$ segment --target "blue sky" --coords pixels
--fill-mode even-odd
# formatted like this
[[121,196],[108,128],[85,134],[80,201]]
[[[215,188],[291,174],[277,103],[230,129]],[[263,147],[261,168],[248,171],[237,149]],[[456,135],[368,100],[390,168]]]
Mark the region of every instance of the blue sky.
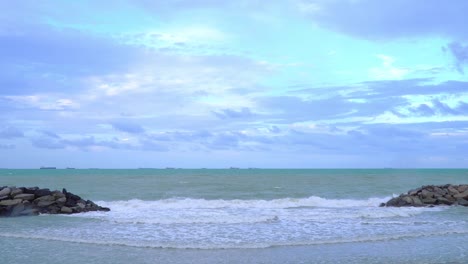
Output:
[[25,1],[1,1],[0,33],[0,167],[17,168],[33,168],[41,166],[123,168],[150,167],[264,167],[268,168],[441,167],[468,167],[468,31],[466,27],[467,1],[407,0],[384,1],[368,0],[321,0],[245,1],[185,0],[161,1],[138,0],[100,1]]

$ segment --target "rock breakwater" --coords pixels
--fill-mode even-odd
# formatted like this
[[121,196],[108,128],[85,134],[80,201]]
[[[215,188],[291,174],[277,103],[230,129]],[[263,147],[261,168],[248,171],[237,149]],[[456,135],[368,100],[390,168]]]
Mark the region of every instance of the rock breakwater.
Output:
[[380,204],[380,206],[399,207],[409,206],[418,207],[426,206],[447,205],[453,205],[468,206],[468,184],[456,185],[447,184],[445,185],[433,185],[423,186],[419,188],[409,191],[405,194],[401,194],[400,196],[392,198],[388,202]]
[[65,188],[61,191],[56,190],[52,191],[49,189],[42,189],[38,187],[10,187],[4,186],[0,188],[0,217],[22,216],[44,214],[69,214],[93,211],[110,211],[109,208],[102,207],[89,200],[84,200],[79,196],[69,192]]

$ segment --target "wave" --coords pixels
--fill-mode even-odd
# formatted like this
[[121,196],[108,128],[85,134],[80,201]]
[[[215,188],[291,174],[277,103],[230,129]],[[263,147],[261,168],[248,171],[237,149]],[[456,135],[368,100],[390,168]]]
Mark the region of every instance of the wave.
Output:
[[185,215],[176,215],[170,216],[166,214],[161,215],[153,214],[148,215],[134,214],[117,215],[111,216],[98,213],[86,213],[88,214],[76,215],[71,215],[68,217],[84,217],[119,224],[146,224],[155,225],[194,224],[249,224],[272,223],[280,221],[279,217],[275,215],[271,216],[256,216],[224,215],[220,216],[214,215],[193,215],[189,216]]
[[250,209],[254,208],[287,209],[311,207],[339,208],[358,207],[377,207],[382,203],[387,201],[393,197],[371,198],[362,200],[350,199],[328,199],[316,196],[313,196],[305,198],[287,198],[268,200],[246,200],[236,199],[230,200],[218,199],[214,200],[185,198],[174,198],[150,201],[134,199],[123,201],[100,201],[96,203],[106,207],[115,208],[125,207],[128,208],[138,208],[142,209],[149,208],[172,209],[210,209],[225,208]]
[[338,199],[329,199],[313,196],[305,198],[288,198],[269,200],[214,200],[183,198],[175,198],[152,201],[134,199],[126,201],[102,201],[97,203],[103,206],[111,208],[111,212],[92,212],[67,216],[74,217],[89,218],[113,223],[132,224],[154,224],[158,225],[183,224],[249,224],[283,222],[281,223],[294,223],[312,221],[316,223],[344,221],[351,219],[372,219],[414,216],[429,210],[433,211],[442,209],[430,208],[382,208],[378,207],[380,203],[390,198],[371,198],[364,200]]
[[354,243],[379,242],[408,239],[412,239],[437,236],[458,235],[468,235],[468,230],[452,230],[450,231],[424,232],[420,233],[392,235],[386,235],[367,237],[363,237],[336,239],[295,242],[282,242],[278,243],[273,241],[261,243],[243,244],[182,244],[162,243],[145,241],[139,242],[108,240],[101,240],[78,238],[56,237],[48,235],[12,234],[14,233],[0,233],[0,237],[8,238],[29,239],[51,241],[56,241],[72,243],[87,244],[109,246],[121,246],[141,248],[166,249],[199,249],[203,250],[224,249],[255,249],[275,247],[286,246],[308,246],[334,244]]

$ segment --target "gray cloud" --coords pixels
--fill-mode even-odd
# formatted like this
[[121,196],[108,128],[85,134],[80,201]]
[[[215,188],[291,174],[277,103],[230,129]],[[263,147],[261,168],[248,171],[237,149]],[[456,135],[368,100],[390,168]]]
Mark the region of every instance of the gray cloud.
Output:
[[142,133],[145,131],[144,128],[139,125],[132,122],[121,120],[120,121],[116,121],[111,124],[115,129],[120,131],[129,133],[133,134],[137,134]]
[[354,103],[350,102],[345,99],[340,97],[336,97],[319,100],[308,100],[293,96],[279,96],[275,97],[263,97],[258,99],[259,105],[267,110],[270,114],[265,118],[275,120],[282,123],[285,122],[289,123],[317,119],[327,119],[334,118],[340,115],[345,115],[353,109]]
[[151,134],[147,136],[148,140],[160,144],[164,142],[169,142],[172,149],[180,147],[185,149],[189,146],[199,150],[213,151],[220,150],[231,150],[252,151],[262,149],[266,149],[265,146],[261,147],[259,145],[274,143],[269,137],[254,135],[248,135],[240,131],[232,130],[224,130],[212,132],[204,130],[195,130],[191,131],[170,131],[158,134]]
[[458,42],[452,42],[447,45],[447,48],[444,48],[444,50],[448,50],[453,57],[455,61],[455,65],[457,70],[461,73],[464,73],[464,68],[468,63],[468,44],[466,44]]
[[10,126],[6,126],[8,127],[1,128],[0,131],[0,138],[11,139],[15,138],[19,138],[24,137],[24,133],[18,129],[14,127]]
[[224,132],[222,133],[216,134],[213,139],[209,142],[208,146],[212,149],[238,149],[241,141],[246,138],[245,136],[239,133],[235,132]]
[[155,134],[155,133],[146,135],[149,139],[162,142],[167,141],[175,142],[180,141],[185,141],[189,142],[198,141],[205,141],[210,138],[211,138],[215,135],[214,134],[208,131],[204,130],[198,130],[194,131],[171,131]]
[[32,146],[39,148],[56,150],[71,147],[77,148],[84,151],[88,151],[93,148],[100,147],[117,150],[132,150],[139,151],[137,150],[154,151],[168,151],[167,147],[143,136],[139,140],[138,144],[132,144],[125,141],[121,141],[116,138],[105,140],[97,139],[93,136],[86,136],[67,138],[50,131],[39,131],[39,135],[31,139]]
[[[417,156],[419,158],[442,154],[447,157],[457,158],[461,155],[466,155],[466,150],[460,148],[460,142],[468,139],[468,134],[457,136],[435,136],[431,135],[432,131],[431,125],[427,123],[428,131],[421,132],[419,127],[415,126],[399,125],[375,124],[373,125],[362,125],[345,133],[330,133],[308,132],[291,130],[287,134],[276,138],[274,147],[279,148],[278,144],[288,146],[288,149],[295,149],[301,153],[315,153],[323,155],[352,155],[369,158],[369,159],[378,155],[380,160],[391,159],[400,160],[398,166],[410,166]],[[407,164],[399,158],[404,156],[408,157]],[[429,163],[424,166],[434,166]]]
[[67,146],[61,140],[57,140],[49,137],[40,137],[36,138],[30,139],[34,147],[38,148],[49,149],[63,149]]
[[446,114],[455,115],[460,113],[455,109],[453,109],[446,104],[443,103],[438,100],[433,100],[432,102],[434,105],[434,107],[437,111],[438,112],[442,114]]
[[415,108],[410,109],[411,112],[418,116],[432,116],[436,113],[435,112],[431,107],[426,104],[421,104]]
[[43,135],[42,136],[51,138],[56,139],[60,139],[61,137],[55,133],[51,131],[45,130],[40,130],[42,131],[38,131],[38,132]]
[[182,10],[212,9],[244,10],[243,11],[255,10],[259,8],[264,8],[266,3],[263,1],[251,0],[243,1],[229,1],[207,0],[176,0],[164,1],[142,0],[138,0],[136,1],[130,1],[134,4],[145,10],[149,10],[156,13],[165,18],[170,17],[177,13],[175,10],[179,11]]
[[140,140],[141,146],[141,150],[147,151],[151,151],[162,152],[169,151],[169,148],[159,142],[149,139],[145,138]]
[[450,81],[437,84],[430,84],[433,79],[424,78],[422,79],[388,80],[362,82],[345,86],[317,87],[309,87],[305,85],[295,87],[296,89],[291,92],[292,94],[307,95],[311,97],[322,97],[325,95],[332,95],[348,99],[365,98],[371,99],[395,96],[422,94],[433,94],[443,92],[465,92],[468,86],[468,82]]
[[440,122],[426,122],[416,123],[400,124],[397,126],[406,129],[413,129],[421,131],[425,131],[432,132],[430,131],[443,132],[464,131],[468,131],[468,121],[444,121]]
[[13,144],[1,144],[0,142],[0,149],[14,149],[15,147],[15,145]]
[[[260,98],[259,100],[261,106],[266,108],[268,113],[273,113],[266,118],[279,118],[279,120],[301,121],[312,120],[321,120],[361,116],[375,116],[388,111],[400,117],[408,117],[397,108],[406,108],[410,105],[409,96],[416,95],[421,95],[458,94],[462,96],[468,89],[468,82],[460,81],[449,81],[433,84],[430,79],[408,79],[410,80],[380,81],[365,82],[347,87],[327,87],[295,90],[290,96]],[[466,102],[460,101],[456,107],[451,107],[434,98],[430,106],[426,104],[408,108],[411,113],[418,116],[447,115],[465,115],[467,106]],[[315,99],[328,96],[323,99]],[[312,99],[304,99],[304,97]]]
[[220,111],[213,111],[213,112],[218,118],[223,119],[239,119],[250,118],[254,116],[254,115],[249,108],[245,107],[237,111],[232,109],[224,109]]
[[[463,142],[468,142],[468,122],[430,122],[428,123],[392,125],[386,124],[361,124],[356,127],[337,127],[325,125],[316,126],[316,130],[303,130],[286,126],[282,129],[276,129],[265,134],[245,133],[233,130],[229,131],[225,130],[213,132],[203,130],[181,131],[171,131],[154,134],[136,134],[137,138],[136,144],[130,144],[117,139],[99,140],[92,136],[84,136],[79,138],[67,139],[62,136],[57,137],[52,133],[42,133],[34,142],[36,147],[57,150],[67,147],[74,147],[84,151],[88,151],[95,147],[100,147],[117,150],[128,150],[135,151],[136,156],[138,151],[173,152],[215,153],[228,150],[246,153],[247,152],[259,153],[276,152],[280,153],[316,155],[345,155],[363,158],[372,158],[379,155],[379,160],[397,160],[391,165],[404,166],[409,166],[418,159],[430,159],[431,155],[442,155],[453,160],[457,160],[467,153]],[[434,164],[422,163],[426,166],[435,166]],[[401,158],[406,156],[406,160]]]
[[63,140],[59,135],[54,132],[46,130],[39,130],[41,131],[37,131],[37,135],[32,138],[31,137],[31,142],[34,147],[44,149],[63,149],[67,146],[66,145],[63,141]]
[[5,34],[0,34],[0,56],[2,60],[0,64],[2,75],[0,82],[2,89],[1,94],[8,95],[24,94],[36,92],[40,86],[42,90],[57,92],[65,90],[69,92],[82,88],[82,84],[79,78],[90,75],[97,75],[126,69],[127,62],[134,61],[139,57],[143,57],[142,52],[129,46],[120,45],[110,39],[102,38],[72,30],[58,30],[42,27],[23,28],[26,32]]
[[348,98],[366,98],[370,99],[395,96],[412,95],[426,95],[442,93],[457,93],[466,92],[468,89],[468,82],[464,81],[448,81],[433,84],[431,79],[409,79],[407,80],[381,81],[364,82],[358,85],[362,86],[365,90],[358,90],[349,94]]
[[[314,22],[326,27],[363,38],[384,39],[403,37],[412,37],[416,35],[434,35],[445,36],[449,35],[456,38],[464,38],[468,37],[468,33],[465,28],[465,22],[466,10],[468,10],[468,2],[461,0],[454,0],[449,3],[437,0],[414,0],[410,1],[402,0],[385,1],[363,0],[358,1],[346,0],[341,1],[333,0],[300,0],[298,5]],[[319,6],[317,8],[307,8],[307,7]]]
[[124,150],[141,150],[142,146],[130,144],[126,142],[119,141],[118,139],[102,140],[98,140],[93,136],[87,136],[82,138],[66,139],[62,140],[63,144],[69,146],[76,147],[83,150],[88,150],[95,147],[102,147],[111,149]]
[[[120,38],[100,37],[92,31],[111,21],[109,17],[82,17],[83,10],[93,10],[93,14],[100,14],[102,9],[112,13],[136,6],[142,8],[142,14],[157,14],[158,20],[178,16],[181,10],[209,8],[209,12],[227,11],[243,16],[259,10],[251,7],[265,5],[263,1],[242,1],[236,2],[204,0],[197,1],[175,0],[171,1],[141,1],[95,2],[91,7],[78,3],[74,6],[81,8],[76,16],[69,5],[52,1],[30,2],[26,5],[10,1],[0,2],[0,9],[8,11],[0,13],[0,70],[2,74],[0,81],[0,121],[5,124],[14,123],[20,127],[0,129],[0,138],[13,139],[0,147],[10,149],[26,135],[38,152],[80,153],[76,151],[65,152],[70,148],[87,151],[112,149],[112,154],[124,160],[128,151],[141,156],[148,151],[169,152],[178,158],[190,152],[193,157],[200,153],[235,153],[257,152],[261,154],[284,155],[307,165],[308,154],[335,156],[348,155],[364,160],[379,157],[423,157],[436,153],[451,159],[466,156],[468,122],[434,122],[393,125],[379,124],[370,125],[356,120],[367,119],[389,112],[403,118],[414,116],[463,116],[468,114],[468,103],[461,101],[456,105],[444,103],[440,94],[463,95],[468,89],[468,82],[454,80],[436,84],[432,79],[366,82],[340,87],[308,87],[280,96],[260,96],[261,92],[272,87],[263,87],[260,82],[276,68],[242,56],[212,55],[213,48],[188,43],[171,42],[167,51],[119,44],[119,41],[136,41],[145,35],[126,35]],[[302,2],[321,6],[318,12],[308,12],[308,16],[318,25],[359,37],[375,40],[430,35],[436,35],[460,40],[447,45],[444,49],[453,56],[457,68],[461,73],[467,62],[465,19],[467,3],[455,0],[449,4],[434,0],[356,1],[291,0],[270,5],[281,5]],[[250,108],[239,108],[228,105],[212,109],[204,100],[230,99],[231,95],[248,97]],[[414,107],[409,98],[413,95],[428,95],[431,99]],[[66,25],[93,26],[93,30],[68,30]],[[73,108],[60,107],[58,101],[62,99],[73,101]],[[50,131],[28,132],[33,127],[47,127]],[[118,139],[119,131],[128,133],[125,139]],[[315,123],[305,128],[297,124],[301,122]],[[190,52],[201,50],[205,53],[197,56]],[[62,11],[51,15],[50,7]],[[155,36],[155,41],[162,41],[165,35]],[[28,21],[19,21],[18,17],[28,17]],[[334,126],[319,123],[331,123],[339,119]]]
[[459,102],[459,104],[453,107],[448,106],[448,105],[443,103],[438,100],[435,99],[431,101],[432,103],[432,107],[427,105],[428,104],[421,104],[418,106],[414,108],[410,108],[410,111],[415,114],[419,116],[432,116],[437,114],[442,115],[463,115],[463,116],[468,114],[468,104],[464,102]]

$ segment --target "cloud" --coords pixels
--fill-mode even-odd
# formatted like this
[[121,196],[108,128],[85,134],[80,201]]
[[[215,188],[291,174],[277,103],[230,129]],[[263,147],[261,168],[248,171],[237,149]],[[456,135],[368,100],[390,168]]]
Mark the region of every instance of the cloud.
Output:
[[55,133],[51,131],[43,130],[42,131],[38,131],[42,134],[42,136],[51,138],[56,139],[60,139],[61,137]]
[[341,97],[337,97],[313,100],[313,98],[309,99],[304,99],[300,97],[292,96],[276,96],[274,97],[263,97],[258,99],[259,106],[266,112],[269,113],[266,117],[268,119],[275,120],[282,123],[286,122],[289,123],[310,120],[323,119],[325,120],[335,118],[340,115],[345,115],[352,111],[354,103],[348,101]]
[[[280,137],[276,137],[272,146],[273,150],[281,148],[281,149],[290,151],[294,150],[298,153],[303,153],[325,155],[344,155],[356,157],[366,157],[366,159],[372,159],[377,155],[379,161],[385,161],[381,164],[390,164],[387,162],[392,161],[392,166],[403,167],[415,167],[414,163],[419,159],[431,157],[431,153],[443,154],[454,158],[461,162],[459,156],[465,154],[465,150],[459,148],[460,141],[468,140],[468,130],[458,135],[433,135],[432,129],[432,124],[427,124],[427,131],[421,131],[419,127],[410,125],[398,125],[376,124],[374,125],[361,125],[358,127],[350,129],[346,132],[334,133],[326,132],[290,130],[285,134]],[[435,163],[425,162],[424,166],[431,167],[435,166]],[[400,158],[405,156],[405,160]],[[427,151],[430,148],[431,152]]]
[[455,106],[452,107],[436,99],[435,99],[430,102],[430,106],[427,104],[421,104],[416,107],[410,108],[410,112],[420,116],[424,116],[445,115],[457,115],[466,116],[468,113],[468,104],[464,102],[460,102]]
[[115,129],[120,131],[125,132],[132,134],[137,134],[145,132],[144,128],[137,124],[130,122],[122,120],[118,121],[116,121],[111,124]]
[[446,104],[443,103],[438,100],[432,100],[433,106],[436,110],[438,112],[442,114],[449,114],[454,115],[459,114],[458,111],[457,111]]
[[15,147],[15,145],[11,144],[0,144],[0,149],[5,149],[9,150],[10,149],[14,149]]
[[[146,133],[139,134],[132,140],[120,139],[116,138],[104,140],[91,136],[84,136],[72,138],[44,132],[35,141],[36,147],[58,151],[62,148],[73,148],[84,151],[127,150],[133,151],[136,156],[142,155],[140,151],[144,151],[176,153],[206,153],[206,155],[215,155],[224,151],[233,151],[237,153],[267,153],[274,152],[286,154],[290,157],[301,154],[326,156],[341,155],[365,158],[371,158],[378,154],[380,160],[397,160],[392,165],[405,167],[419,159],[425,158],[429,159],[428,149],[432,149],[431,153],[437,153],[454,158],[459,157],[466,151],[460,147],[460,142],[468,141],[468,122],[430,122],[432,123],[391,125],[385,124],[360,124],[356,126],[349,127],[345,125],[339,127],[322,124],[298,126],[282,125],[282,129],[275,129],[271,131],[268,127],[264,129],[230,130],[211,132],[204,130],[182,131],[171,131],[150,134]],[[433,166],[437,163],[418,163]],[[407,160],[402,160],[403,155]]]
[[3,96],[3,100],[7,101],[6,103],[10,104],[13,108],[34,108],[39,110],[50,111],[55,111],[74,110],[80,107],[79,103],[67,98],[61,98],[51,94],[47,95],[41,95],[33,94],[35,95],[15,96]]
[[77,148],[81,150],[88,151],[100,151],[108,149],[121,150],[141,150],[141,147],[136,144],[133,144],[130,142],[116,138],[108,139],[97,139],[93,136],[85,136],[83,137],[76,137],[69,139],[63,139],[62,142],[68,147]]
[[126,139],[121,139],[116,137],[109,139],[98,139],[94,136],[62,136],[50,131],[42,130],[44,131],[38,131],[38,135],[32,138],[31,142],[35,148],[56,150],[63,149],[75,149],[85,151],[101,151],[110,149],[117,150],[130,150],[137,151],[141,150],[150,151],[167,151],[167,147],[157,143],[143,135],[135,141],[130,141]]
[[152,133],[147,135],[148,138],[155,141],[164,142],[203,142],[213,137],[214,135],[213,133],[206,130],[193,130],[191,131],[169,131],[157,133]]
[[141,150],[148,151],[164,152],[169,151],[169,148],[159,142],[151,140],[152,139],[142,139],[141,141],[140,139],[141,146]]
[[87,80],[86,85],[91,88],[89,92],[96,96],[115,96],[132,94],[145,96],[151,94],[158,96],[170,95],[180,97],[179,100],[193,99],[193,97],[226,96],[227,92],[234,94],[238,89],[256,87],[258,79],[271,72],[268,68],[252,59],[245,57],[229,55],[208,55],[204,56],[169,54],[154,51],[148,53],[145,59],[139,61],[135,67],[127,71],[101,75],[90,76]]
[[237,111],[232,109],[224,109],[220,111],[213,111],[213,112],[218,118],[223,119],[239,119],[250,118],[254,116],[254,115],[249,108],[245,107]]
[[[465,120],[468,107],[465,101],[466,93],[464,88],[467,84],[463,82],[448,82],[436,84],[421,80],[402,80],[400,81],[380,81],[364,83],[348,87],[326,87],[296,91],[288,96],[275,96],[255,98],[256,108],[263,114],[252,119],[257,123],[281,125],[282,131],[284,126],[302,124],[306,125],[319,123],[340,126],[349,126],[354,127],[366,124],[402,124],[406,123],[413,124],[431,121],[435,123],[453,120]],[[318,140],[317,144],[329,141],[323,140]],[[447,94],[450,90],[453,93]]]
[[172,16],[176,14],[175,10],[179,11],[183,10],[185,11],[189,10],[206,9],[214,9],[223,10],[221,9],[234,10],[239,9],[248,10],[258,8],[264,6],[265,3],[258,1],[229,1],[207,0],[179,0],[163,1],[141,0],[131,1],[135,4],[146,10],[150,10],[159,14],[164,17],[168,17]]
[[8,126],[1,129],[0,130],[0,138],[7,139],[19,138],[24,137],[24,133],[18,129],[14,127],[10,126]]
[[226,150],[254,151],[260,148],[265,149],[265,146],[261,147],[262,145],[272,143],[270,139],[263,135],[257,135],[255,132],[249,133],[245,131],[233,130],[229,130],[225,129],[225,130],[211,132],[204,130],[180,131],[169,131],[157,134],[151,134],[147,136],[148,141],[158,143],[158,147],[162,142],[170,142],[169,146],[171,146],[168,150],[181,149],[185,151],[189,149],[194,149],[207,151]]
[[426,104],[421,104],[415,108],[410,109],[410,111],[419,116],[432,116],[436,113],[435,112],[431,107]]
[[377,57],[382,60],[382,65],[381,67],[373,68],[370,69],[369,72],[372,78],[377,79],[383,80],[402,79],[402,78],[410,73],[410,69],[400,68],[394,66],[395,59],[390,56],[381,54],[377,56]]
[[458,106],[456,107],[456,111],[462,114],[468,114],[468,103],[466,102],[460,102]]
[[[133,125],[120,122],[114,124],[115,129],[135,133],[143,129],[179,129],[196,124],[201,125],[210,125],[213,121],[211,110],[226,107],[235,111],[251,105],[248,94],[258,87],[257,81],[270,71],[254,60],[244,57],[225,55],[208,55],[204,56],[171,54],[166,54],[153,50],[146,53],[147,57],[132,61],[125,61],[125,53],[122,64],[129,68],[122,71],[101,65],[104,68],[89,76],[73,72],[64,73],[71,82],[76,82],[76,87],[68,89],[59,83],[45,85],[39,81],[33,86],[24,88],[12,87],[0,90],[0,117],[6,121],[19,120],[34,127],[43,122],[54,125],[53,130],[59,132],[73,127],[75,131],[67,133],[101,133],[98,128],[100,124],[107,123],[111,120],[120,120],[124,115],[134,120]],[[39,69],[33,76],[43,76],[47,73]],[[233,116],[236,114],[226,111],[226,116]],[[119,57],[123,53],[117,52],[112,56]],[[103,69],[116,72],[102,73]],[[15,79],[22,79],[18,75]],[[243,88],[243,93],[238,92]]]
[[2,60],[0,64],[2,75],[0,82],[2,88],[1,95],[21,95],[35,93],[39,90],[53,92],[60,92],[65,90],[69,92],[81,89],[81,78],[91,75],[103,74],[123,70],[127,68],[128,63],[144,56],[145,51],[126,45],[120,44],[109,38],[97,36],[92,34],[70,29],[59,30],[48,27],[33,25],[27,25],[12,32],[7,31],[0,35],[0,56]]
[[49,137],[47,137],[43,136],[45,137],[40,137],[31,139],[31,142],[33,146],[37,148],[48,149],[63,149],[67,146],[60,139],[56,139]]
[[448,44],[446,48],[444,46],[444,50],[448,50],[453,57],[455,61],[455,65],[457,70],[461,73],[464,73],[464,68],[468,63],[468,44],[464,44],[456,41]]
[[464,131],[468,131],[468,121],[449,121],[433,122],[427,121],[429,122],[413,123],[400,124],[397,126],[403,128],[408,129],[412,129],[421,131],[438,132],[446,132],[448,133]]
[[401,0],[385,1],[363,0],[356,1],[352,0],[300,0],[295,2],[299,10],[311,18],[313,22],[325,27],[345,33],[363,38],[378,39],[385,39],[420,36],[423,35],[449,36],[463,39],[468,37],[468,33],[465,29],[465,13],[468,8],[468,2],[461,0],[454,0],[449,3],[437,0],[415,0],[411,1]]
[[376,138],[384,138],[388,139],[391,138],[395,139],[402,138],[410,140],[419,139],[423,138],[425,135],[425,133],[420,131],[401,128],[397,126],[388,125],[384,124],[385,125],[376,125],[368,126],[366,129],[367,134]]
[[241,140],[246,138],[243,134],[235,132],[224,132],[215,135],[208,145],[211,149],[235,149],[239,148],[240,144],[243,141]]
[[[2,148],[16,146],[18,153],[42,152],[58,158],[65,154],[89,161],[92,152],[105,152],[115,158],[107,164],[127,163],[129,151],[139,162],[144,156],[149,163],[160,157],[183,162],[191,157],[212,166],[221,160],[247,163],[256,161],[255,157],[272,157],[270,164],[278,166],[289,164],[309,165],[311,160],[338,165],[346,158],[348,165],[357,159],[370,166],[394,159],[424,160],[431,166],[429,152],[435,151],[446,159],[464,156],[468,127],[467,82],[457,73],[447,71],[442,57],[423,59],[411,50],[424,41],[424,50],[433,49],[440,53],[440,39],[450,39],[445,51],[453,57],[457,70],[462,72],[467,63],[466,54],[465,3],[457,0],[449,4],[431,0],[377,2],[369,0],[291,0],[279,2],[194,0],[152,1],[129,1],[63,4],[52,1],[31,2],[26,6],[12,1],[1,3],[0,26],[0,88],[0,123],[16,126],[0,128],[0,139],[7,139]],[[368,78],[375,81],[346,82],[344,67],[357,74],[350,79]],[[296,83],[312,83],[293,92],[291,86]],[[382,45],[373,40],[403,40]],[[425,79],[403,79],[409,76],[430,76]],[[283,33],[289,28],[294,28],[285,39]],[[375,53],[382,63],[375,67]],[[350,41],[345,47],[336,41]],[[356,36],[373,41],[355,40]],[[298,16],[298,8],[307,19]],[[311,23],[319,26],[311,31]],[[33,146],[23,144],[28,139]]]

